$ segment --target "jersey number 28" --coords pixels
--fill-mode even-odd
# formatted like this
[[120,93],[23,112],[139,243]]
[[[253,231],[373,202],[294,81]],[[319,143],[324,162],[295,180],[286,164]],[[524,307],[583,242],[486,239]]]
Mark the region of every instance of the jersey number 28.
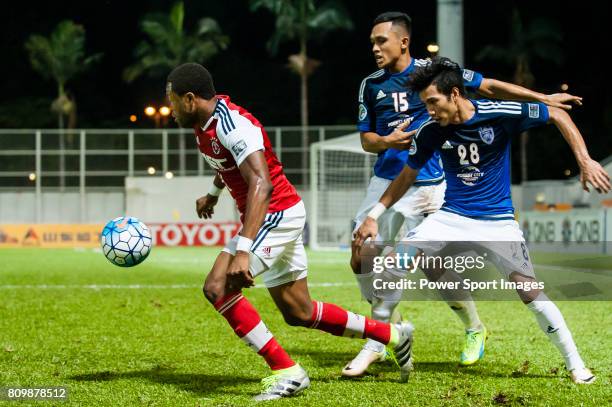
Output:
[[478,145],[475,143],[471,143],[469,146],[469,162],[468,159],[468,152],[465,145],[462,144],[458,145],[457,151],[460,159],[459,162],[460,165],[469,165],[470,163],[475,164],[479,163],[480,156],[479,158]]

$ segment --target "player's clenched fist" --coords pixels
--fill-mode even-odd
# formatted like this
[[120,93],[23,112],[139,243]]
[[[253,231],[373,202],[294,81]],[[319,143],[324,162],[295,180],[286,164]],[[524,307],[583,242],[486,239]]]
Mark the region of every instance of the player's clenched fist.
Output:
[[232,289],[240,290],[242,288],[252,287],[254,285],[254,281],[249,270],[249,254],[241,251],[237,251],[227,270],[227,281]]
[[359,247],[369,238],[375,238],[378,233],[378,226],[376,220],[370,217],[367,217],[355,233],[354,236],[356,246]]
[[196,200],[196,211],[199,218],[207,219],[212,218],[214,211],[214,207],[218,201],[218,197],[208,194]]

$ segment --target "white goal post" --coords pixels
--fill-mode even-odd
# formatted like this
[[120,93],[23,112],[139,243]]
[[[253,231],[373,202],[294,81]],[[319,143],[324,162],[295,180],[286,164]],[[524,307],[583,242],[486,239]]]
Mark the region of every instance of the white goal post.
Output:
[[377,156],[362,150],[359,132],[336,138],[311,144],[310,149],[310,203],[309,226],[309,244],[312,249],[334,249],[350,247],[353,218],[366,194],[367,188]]

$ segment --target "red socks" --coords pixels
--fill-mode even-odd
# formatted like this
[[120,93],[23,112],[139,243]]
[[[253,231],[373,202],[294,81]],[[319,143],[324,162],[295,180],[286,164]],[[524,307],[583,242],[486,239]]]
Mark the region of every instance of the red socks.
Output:
[[263,357],[272,370],[278,370],[290,367],[296,364],[278,343],[261,319],[254,307],[251,304],[239,291],[228,295],[218,300],[214,305],[217,310],[228,322],[238,336],[250,347]]
[[369,338],[385,344],[387,344],[390,340],[391,333],[389,324],[364,317],[345,310],[336,305],[317,301],[313,301],[313,313],[311,317],[312,323],[311,328],[319,329],[336,336],[341,336],[357,338]]
[[[268,329],[251,303],[239,292],[234,292],[218,300],[214,305],[217,310],[228,322],[238,336],[250,347],[263,357],[272,370],[278,370],[291,367],[296,364],[279,344]],[[342,336],[356,338],[369,338],[385,344],[390,341],[391,333],[391,328],[389,324],[364,317],[345,310],[336,305],[327,303],[313,301],[313,311],[310,328],[315,328],[329,333],[336,336]]]

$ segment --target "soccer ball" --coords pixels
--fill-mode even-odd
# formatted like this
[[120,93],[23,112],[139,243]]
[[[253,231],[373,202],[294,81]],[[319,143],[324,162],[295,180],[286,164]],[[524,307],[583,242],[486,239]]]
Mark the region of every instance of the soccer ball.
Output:
[[152,246],[152,241],[150,232],[146,225],[133,217],[118,217],[108,222],[105,226],[100,237],[101,246],[104,254],[109,261],[117,266],[126,267],[134,266],[144,261],[149,254]]

